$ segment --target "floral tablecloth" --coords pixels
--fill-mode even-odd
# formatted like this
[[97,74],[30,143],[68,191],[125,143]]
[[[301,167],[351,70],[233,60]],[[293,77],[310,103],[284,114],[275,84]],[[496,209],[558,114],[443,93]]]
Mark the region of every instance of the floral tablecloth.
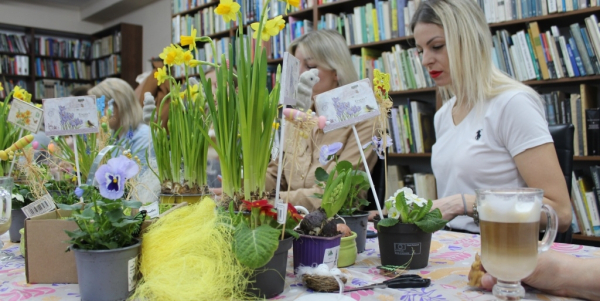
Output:
[[[479,300],[496,300],[491,293],[467,287],[467,275],[476,252],[480,251],[480,242],[479,235],[474,235],[444,231],[439,231],[433,234],[429,264],[426,268],[410,271],[432,280],[431,286],[427,288],[411,289],[379,289],[345,293],[354,300],[374,300],[385,301],[400,300],[404,301]],[[80,300],[78,285],[68,284],[27,284],[25,280],[24,259],[20,254],[18,244],[10,243],[6,233],[0,237],[5,243],[4,249],[17,255],[12,259],[5,262],[0,262],[0,300],[5,301],[30,300],[52,301],[59,300]],[[348,281],[345,287],[355,287],[383,281],[384,277],[379,275],[376,266],[380,265],[377,239],[367,239],[366,251],[358,255],[355,265],[341,270],[347,275]],[[280,300],[294,300],[307,294],[311,294],[293,274],[293,257],[290,249],[288,261],[288,271],[286,279],[286,287],[283,293],[273,299]],[[586,246],[554,243],[552,249],[579,257],[600,257],[600,249]],[[573,300],[571,299],[546,295],[527,287],[526,299],[531,300]]]

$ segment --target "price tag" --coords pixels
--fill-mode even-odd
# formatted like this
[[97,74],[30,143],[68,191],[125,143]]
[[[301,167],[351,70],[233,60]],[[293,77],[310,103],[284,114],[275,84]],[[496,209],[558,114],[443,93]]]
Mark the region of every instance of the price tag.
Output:
[[137,262],[138,256],[135,257],[128,260],[128,288],[129,292],[133,291],[135,289],[137,282]]
[[139,210],[145,210],[147,211],[147,215],[151,218],[154,218],[159,216],[159,202],[157,201],[154,202],[149,204],[145,206],[140,207]]
[[52,198],[48,193],[41,198],[30,204],[22,208],[23,213],[29,218],[49,212],[53,211],[56,207]]
[[277,212],[277,222],[280,224],[285,224],[287,217],[287,204],[285,203],[279,202],[276,204]]

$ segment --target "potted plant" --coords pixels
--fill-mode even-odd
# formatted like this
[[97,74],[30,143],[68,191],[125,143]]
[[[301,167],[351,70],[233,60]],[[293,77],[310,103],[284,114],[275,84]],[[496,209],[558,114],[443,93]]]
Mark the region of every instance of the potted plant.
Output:
[[142,204],[137,201],[130,201],[123,197],[127,180],[136,175],[139,170],[138,164],[133,160],[122,155],[116,158],[111,159],[105,164],[99,167],[95,174],[95,179],[98,183],[98,188],[88,185],[83,185],[75,190],[76,195],[83,198],[85,202],[81,204],[69,205],[59,204],[59,209],[74,210],[71,219],[75,221],[78,227],[75,231],[65,231],[70,238],[68,250],[74,250],[81,296],[83,300],[124,300],[133,292],[136,282],[137,258],[140,252],[141,241],[137,239],[143,220],[143,214],[132,216],[124,214],[124,210],[139,208]]
[[32,193],[31,194],[30,187],[26,184],[21,184],[15,183],[12,192],[12,199],[11,222],[9,232],[10,242],[21,242],[21,236],[19,231],[24,227],[24,222],[26,218],[25,214],[23,213],[22,208],[30,204],[36,200]]
[[247,291],[251,296],[261,298],[271,298],[283,292],[287,265],[287,254],[292,245],[293,238],[298,238],[298,234],[293,230],[303,218],[290,203],[288,204],[285,222],[285,235],[280,241],[283,225],[277,222],[278,212],[267,200],[252,201],[242,201],[246,209],[236,212],[234,208],[234,202],[230,202],[228,211],[223,213],[229,215],[234,231],[233,249],[238,260],[244,265],[253,270]]
[[390,265],[401,266],[409,263],[407,269],[417,269],[426,267],[428,263],[431,240],[432,233],[443,228],[448,221],[442,219],[441,211],[438,208],[431,210],[433,202],[430,200],[426,200],[415,195],[410,188],[405,187],[398,190],[394,195],[385,201],[385,207],[388,213],[388,217],[383,219],[376,224],[379,235],[379,243],[382,265]]

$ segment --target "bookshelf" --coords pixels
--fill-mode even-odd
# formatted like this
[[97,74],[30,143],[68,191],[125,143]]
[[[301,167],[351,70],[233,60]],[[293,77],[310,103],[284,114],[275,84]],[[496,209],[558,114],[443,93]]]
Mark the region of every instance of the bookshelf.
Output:
[[[319,0],[303,1],[301,7],[283,16],[287,20],[286,28],[293,27],[299,22],[305,20],[312,22],[311,30],[318,30],[330,24],[349,40],[348,47],[355,59],[363,58],[365,49],[374,50],[374,53],[389,52],[396,45],[400,46],[394,50],[407,51],[414,47],[414,40],[409,31],[404,28],[404,35],[394,33],[395,29],[391,26],[392,34],[383,39],[366,38],[358,41],[356,27],[348,26],[350,18],[356,21],[356,9],[371,4],[375,14],[383,13],[385,18],[386,11],[380,12],[376,2],[388,2],[371,0],[342,0],[325,3]],[[520,30],[529,33],[528,29],[534,21],[539,27],[539,40],[543,41],[542,34],[548,32],[545,37],[569,36],[569,26],[577,22],[582,28],[586,28],[585,18],[595,15],[600,15],[600,2],[595,0],[577,1],[579,3],[587,2],[588,8],[564,7],[558,1],[546,0],[539,12],[512,11],[513,15],[506,14],[505,18],[499,17],[487,7],[482,7],[488,19],[491,33],[500,37],[499,32],[506,31],[509,35],[516,35]],[[570,76],[566,71],[565,62],[560,49],[553,52],[548,44],[543,50],[546,61],[552,56],[564,62],[556,68],[563,68],[563,77],[557,75],[545,79],[541,74],[534,77],[521,79],[522,82],[532,87],[542,94],[558,90],[563,90],[569,93],[579,93],[580,83],[596,87],[600,84],[600,66],[593,75],[579,76]],[[393,98],[395,106],[406,103],[407,97],[425,100],[437,110],[442,106],[441,97],[432,83],[427,80],[428,75],[425,71],[425,81],[416,86],[402,85],[393,86],[389,94]],[[389,153],[391,164],[414,165],[418,168],[431,171],[430,166],[431,153]],[[574,160],[574,169],[584,169],[589,176],[589,165],[600,165],[600,156],[589,156],[575,155]],[[171,14],[172,18],[183,18],[187,15],[194,14],[203,9],[214,9],[219,2],[214,1]],[[408,11],[407,17],[416,7],[415,0],[389,0],[389,3],[395,3],[399,8],[403,3]],[[582,243],[598,243],[600,238],[581,235],[574,235],[575,241]],[[280,55],[270,52],[268,64],[276,65],[282,62]],[[233,26],[227,35],[225,30],[214,37],[234,37],[237,27]],[[284,35],[290,35],[292,31],[285,31],[277,42],[283,42],[286,48],[291,38]],[[385,64],[372,63],[375,67],[389,74]],[[549,4],[557,4],[555,14],[543,10],[552,10]],[[501,1],[484,1],[484,6],[490,3],[500,5]],[[553,26],[558,27],[557,36],[551,35]],[[540,58],[533,49],[532,62]],[[409,23],[406,19],[403,25],[398,20],[398,28]],[[592,102],[596,108],[599,103],[597,97]],[[283,13],[277,10],[270,18]],[[600,48],[589,47],[595,52],[600,52]],[[513,67],[513,74],[504,71],[519,79]],[[180,22],[178,30],[186,26]],[[173,35],[178,34],[174,25]],[[369,75],[362,70],[361,76]],[[590,44],[594,42],[590,33]],[[415,75],[418,70],[411,69]],[[557,46],[559,40],[554,40]],[[596,59],[600,61],[600,55]],[[508,12],[509,8],[504,6]],[[271,49],[275,48],[273,43]]]
[[[40,28],[17,26],[6,24],[0,24],[0,81],[6,89],[0,93],[0,99],[16,85],[20,85],[32,94],[32,101],[40,103],[42,98],[68,96],[71,90],[77,86],[86,84],[93,85],[107,76],[120,77],[126,80],[135,88],[135,77],[142,72],[142,26],[127,24],[122,23],[106,29],[92,35],[51,30]],[[118,32],[121,41],[118,49],[112,49],[105,54],[92,57],[92,45],[96,42],[111,36],[116,36]],[[92,74],[92,66],[97,65],[102,61],[112,59],[117,71],[102,76]]]
[[135,80],[138,75],[142,73],[142,57],[143,30],[142,26],[124,23],[121,23],[105,29],[92,35],[93,45],[91,61],[92,67],[92,74],[95,84],[108,77],[119,77],[126,81],[135,89],[138,83]]

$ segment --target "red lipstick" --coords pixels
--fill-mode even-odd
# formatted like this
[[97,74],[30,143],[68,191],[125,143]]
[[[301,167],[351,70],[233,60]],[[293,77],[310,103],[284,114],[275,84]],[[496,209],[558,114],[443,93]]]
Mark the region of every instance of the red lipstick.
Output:
[[429,73],[432,78],[436,78],[440,76],[443,72],[442,71],[438,71],[432,70],[433,71],[429,71]]

